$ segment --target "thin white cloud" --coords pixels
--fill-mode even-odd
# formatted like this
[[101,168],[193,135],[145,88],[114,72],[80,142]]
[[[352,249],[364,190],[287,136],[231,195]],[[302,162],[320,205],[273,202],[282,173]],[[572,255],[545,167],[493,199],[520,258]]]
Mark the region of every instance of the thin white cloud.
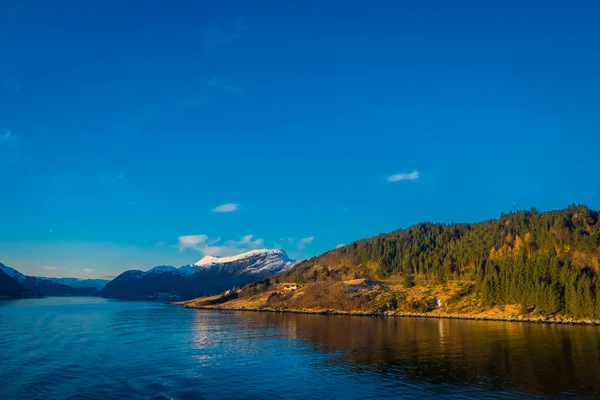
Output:
[[314,236],[308,236],[310,237],[305,237],[299,240],[298,243],[298,247],[299,249],[303,249],[308,245],[312,244],[313,240],[314,240]]
[[221,46],[232,43],[235,40],[241,37],[248,26],[241,17],[234,21],[233,27],[225,29],[218,28],[207,31],[206,34],[205,44],[208,49],[212,49],[216,47]]
[[9,91],[14,91],[15,94],[18,95],[20,94],[20,87],[18,83],[11,77],[6,77],[4,83],[4,88]]
[[314,238],[315,237],[312,236],[308,237],[302,238],[300,242],[304,244],[312,244],[312,243],[314,239]]
[[179,243],[179,252],[183,251],[186,249],[195,249],[199,246],[203,244],[208,240],[208,236],[203,234],[198,235],[186,235],[178,237]]
[[10,129],[0,129],[0,167],[6,166],[10,168],[18,167],[22,166],[26,163],[26,159],[22,156],[20,147],[20,137],[12,132]]
[[345,246],[345,244],[341,243],[339,244],[337,244],[335,248],[337,249]]
[[227,203],[212,209],[212,212],[224,213],[237,211],[239,208],[239,204],[231,203]]
[[120,172],[118,173],[113,175],[109,175],[105,177],[106,182],[116,182],[121,180],[124,176],[122,172]]
[[241,246],[258,247],[263,245],[264,241],[264,239],[256,238],[258,239],[253,239],[253,235],[245,235],[238,241],[227,241],[226,243],[233,246]]
[[10,146],[14,146],[18,145],[19,141],[19,136],[16,135],[12,133],[12,131],[8,129],[4,129],[4,130],[0,136],[0,145]]
[[159,247],[164,247],[166,243],[163,241],[159,241],[154,244],[154,247],[161,248]]
[[415,170],[409,173],[400,173],[392,175],[387,178],[387,181],[391,182],[395,182],[405,180],[415,180],[419,178],[419,174],[417,170]]
[[124,178],[124,174],[121,172],[111,175],[106,175],[102,176],[102,178],[105,182],[110,183],[119,181],[123,179]]
[[90,273],[94,271],[94,270],[89,268],[85,268],[83,271],[86,273]]
[[198,235],[188,235],[179,237],[179,247],[180,251],[191,249],[207,255],[218,256],[226,256],[235,255],[250,250],[259,248],[264,246],[264,239],[260,238],[256,238],[252,235],[246,235],[237,240],[228,240],[220,244],[221,238],[211,239],[205,234],[200,234]]
[[42,267],[44,270],[51,271],[57,271],[58,269],[58,267],[50,266],[44,266]]

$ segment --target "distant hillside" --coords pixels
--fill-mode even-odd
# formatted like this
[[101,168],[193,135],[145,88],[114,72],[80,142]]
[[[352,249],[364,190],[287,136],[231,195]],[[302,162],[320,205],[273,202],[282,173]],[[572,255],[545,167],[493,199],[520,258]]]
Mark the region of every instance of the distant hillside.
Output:
[[237,286],[241,286],[257,280],[271,277],[284,270],[291,268],[295,264],[283,250],[255,250],[231,257],[219,257],[207,256],[194,264],[176,268],[169,266],[157,266],[145,272],[137,270],[125,271],[107,284],[99,294],[104,297],[115,298],[147,298],[158,293],[177,292],[181,298],[186,299],[217,293]]
[[16,298],[21,297],[29,291],[23,287],[15,280],[8,275],[0,268],[0,298],[6,297],[9,298]]
[[[356,242],[300,263],[292,269],[277,276],[272,282],[294,282],[305,286],[302,290],[285,293],[273,293],[264,306],[283,308],[335,308],[349,310],[382,308],[388,310],[430,312],[435,310],[462,313],[495,308],[500,308],[504,305],[519,305],[521,314],[552,315],[563,314],[583,318],[600,318],[600,226],[598,212],[583,206],[572,206],[562,210],[540,213],[534,209],[501,215],[500,219],[471,224],[442,224],[424,223]],[[367,278],[367,284],[339,286],[336,282],[351,282]],[[250,292],[257,294],[256,288]]]
[[74,288],[70,286],[54,282],[46,278],[37,277],[25,275],[15,269],[0,263],[0,270],[2,271],[16,281],[23,287],[33,293],[45,296],[53,296],[76,295],[84,296],[87,295],[94,295],[98,292],[96,289],[91,287],[85,288]]
[[96,279],[74,278],[56,278],[50,277],[48,278],[42,278],[58,283],[69,286],[73,288],[83,288],[90,289],[92,288],[99,291],[111,280],[105,279]]

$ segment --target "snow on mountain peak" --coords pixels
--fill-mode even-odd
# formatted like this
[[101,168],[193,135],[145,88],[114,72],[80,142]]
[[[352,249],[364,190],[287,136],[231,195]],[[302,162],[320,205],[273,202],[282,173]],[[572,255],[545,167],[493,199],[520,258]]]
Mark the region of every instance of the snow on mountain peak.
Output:
[[275,256],[283,258],[287,258],[287,256],[283,250],[277,249],[260,249],[256,250],[253,250],[233,256],[224,257],[220,257],[207,255],[193,265],[200,267],[205,267],[210,266],[216,264],[221,264],[235,262],[253,257],[262,256],[268,257],[271,256]]
[[18,281],[23,281],[27,279],[26,275],[25,275],[13,268],[7,266],[1,263],[0,264],[0,270],[1,270],[12,278]]
[[219,257],[207,255],[193,265],[198,266],[203,266],[210,265],[215,263],[219,263],[220,257]]
[[204,270],[222,269],[233,274],[254,274],[256,275],[273,274],[288,270],[294,266],[297,262],[290,259],[284,251],[279,249],[256,249],[233,256],[221,257],[207,255],[194,264],[186,265],[179,268],[175,268],[171,266],[157,266],[145,272],[141,271],[127,271],[130,275],[140,279],[149,274],[171,273],[188,277],[193,275],[198,272]]

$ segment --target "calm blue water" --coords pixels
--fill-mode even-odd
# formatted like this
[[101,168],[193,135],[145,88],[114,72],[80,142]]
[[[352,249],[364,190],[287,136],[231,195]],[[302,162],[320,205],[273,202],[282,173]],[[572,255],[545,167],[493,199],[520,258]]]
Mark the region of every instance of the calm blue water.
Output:
[[408,398],[440,397],[451,398],[561,397],[572,395],[595,397],[600,391],[600,329],[592,327],[550,326],[514,323],[305,315],[191,310],[152,302],[125,302],[91,298],[48,298],[0,302],[0,399],[214,399],[269,398],[280,399],[374,398],[385,397]]

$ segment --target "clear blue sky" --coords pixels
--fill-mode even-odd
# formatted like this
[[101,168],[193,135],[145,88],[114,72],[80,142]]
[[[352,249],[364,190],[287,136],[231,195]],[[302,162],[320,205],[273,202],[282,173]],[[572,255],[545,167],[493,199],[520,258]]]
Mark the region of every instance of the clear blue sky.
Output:
[[598,210],[600,133],[600,6],[597,1],[375,1],[238,1],[21,1],[0,5],[0,261],[31,275],[111,277],[126,269],[193,263],[205,254],[226,255],[257,247],[281,247],[295,258],[305,258],[346,243],[420,222],[474,222],[498,216],[514,207],[547,210],[582,202]]

